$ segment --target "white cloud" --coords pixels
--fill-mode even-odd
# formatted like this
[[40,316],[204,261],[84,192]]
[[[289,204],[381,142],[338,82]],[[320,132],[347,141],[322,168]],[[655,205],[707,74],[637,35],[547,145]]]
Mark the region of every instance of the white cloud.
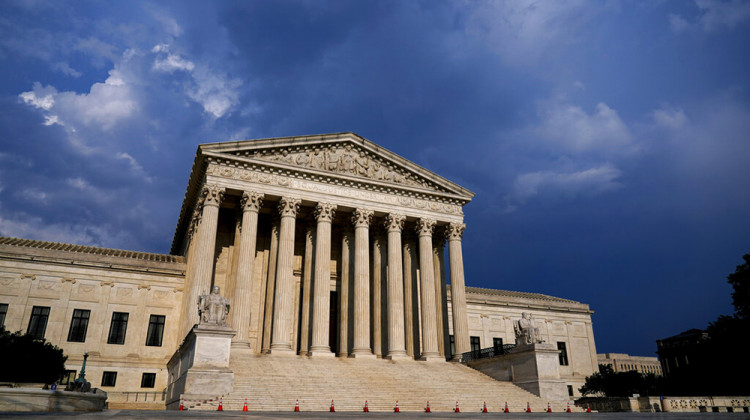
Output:
[[230,112],[233,107],[239,104],[239,94],[238,89],[242,84],[241,80],[237,79],[229,79],[225,75],[211,71],[206,68],[198,68],[193,75],[196,85],[186,92],[190,98],[201,104],[205,112],[212,115],[215,118],[220,118]]
[[40,83],[35,82],[32,91],[24,92],[18,96],[27,104],[46,111],[49,111],[55,103],[54,97],[57,93],[55,88],[51,86],[42,87]]
[[138,163],[136,159],[129,154],[124,152],[118,152],[116,155],[116,159],[121,160],[125,160],[129,165],[132,171],[136,174],[142,177],[146,182],[151,183],[153,182],[153,178],[147,175],[142,166]]
[[561,195],[572,196],[588,194],[596,194],[618,188],[620,184],[616,181],[621,175],[621,171],[612,165],[608,163],[601,166],[574,172],[541,171],[522,174],[515,179],[511,192],[506,198],[509,204],[509,210],[515,209],[515,204],[524,204],[528,199],[545,192],[555,195]]
[[591,151],[614,152],[624,152],[632,149],[632,136],[629,129],[619,116],[617,112],[604,103],[598,103],[594,112],[590,114],[577,105],[554,103],[545,107],[541,114],[542,121],[541,126],[536,129],[536,133],[547,142],[561,146],[568,152],[584,152]]
[[669,14],[669,19],[670,27],[674,33],[678,33],[695,28],[699,28],[706,32],[711,32],[723,29],[727,29],[731,30],[750,19],[750,2],[743,0],[694,0],[694,3],[699,10],[699,16],[696,21],[691,22],[682,16],[675,14]]
[[468,29],[478,35],[508,63],[516,65],[534,65],[540,59],[560,46],[570,44],[576,40],[577,33],[587,21],[593,18],[599,11],[602,5],[596,2],[592,3],[582,0],[561,1],[553,0],[517,0],[513,1],[484,1],[470,4],[474,7],[470,13]]
[[180,55],[171,53],[168,44],[158,44],[152,48],[152,52],[161,55],[154,60],[153,69],[161,72],[172,73],[175,71],[181,71],[192,72],[195,67],[194,63],[181,57]]
[[688,120],[684,112],[681,108],[672,108],[668,106],[665,106],[652,112],[652,116],[655,122],[660,126],[672,129],[678,129],[684,126]]

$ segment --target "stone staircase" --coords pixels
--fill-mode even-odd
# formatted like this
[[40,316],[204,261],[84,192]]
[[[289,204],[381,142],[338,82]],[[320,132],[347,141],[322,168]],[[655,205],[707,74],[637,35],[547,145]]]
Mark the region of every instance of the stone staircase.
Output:
[[[485,401],[490,412],[502,411],[507,401],[510,412],[523,412],[529,402],[533,413],[546,411],[548,402],[508,382],[500,382],[461,364],[446,362],[393,361],[380,359],[319,358],[272,356],[261,356],[233,351],[230,366],[235,374],[234,393],[223,396],[223,410],[241,410],[246,399],[250,411],[292,411],[297,400],[301,411],[328,411],[333,400],[337,411],[362,411],[366,399],[370,411],[392,412],[397,400],[401,412],[422,412],[429,400],[431,411],[453,412],[457,401],[462,412],[479,412]],[[215,400],[186,402],[186,409],[217,410],[218,396]],[[566,409],[568,401],[550,401],[553,412],[561,412]],[[572,412],[582,410],[570,404]]]

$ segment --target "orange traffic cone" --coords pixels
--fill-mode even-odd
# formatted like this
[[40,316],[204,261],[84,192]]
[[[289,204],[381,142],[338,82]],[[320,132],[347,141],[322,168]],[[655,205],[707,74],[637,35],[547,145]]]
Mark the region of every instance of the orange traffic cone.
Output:
[[183,411],[185,410],[184,405],[183,399],[181,396],[180,402],[179,411]]
[[505,413],[509,413],[509,409],[507,401],[506,400],[504,410],[503,412]]
[[568,413],[571,413],[570,405],[568,401],[567,406],[566,412]]
[[431,412],[429,402],[428,400],[426,405],[425,412],[425,413],[429,413]]
[[224,398],[220,397],[220,401],[219,405],[217,409],[217,411],[223,411],[223,399]]
[[456,406],[454,410],[454,412],[459,413],[460,413],[460,411],[458,401],[456,401]]
[[549,401],[548,404],[547,412],[550,413],[552,412],[551,407]]
[[249,411],[248,410],[247,401],[246,397],[245,399],[242,411],[245,412]]
[[298,412],[300,411],[299,406],[299,400],[297,399],[295,404],[294,411],[294,412]]
[[529,402],[527,402],[527,407],[526,411],[527,413],[531,413],[531,410]]
[[587,403],[587,407],[586,411],[587,413],[591,413],[591,411],[589,403]]
[[330,409],[329,411],[331,412],[335,412],[334,401],[332,400],[331,404]]
[[399,413],[400,411],[398,405],[398,401],[396,401],[396,404],[394,410],[395,413]]
[[363,410],[363,412],[369,412],[368,404],[367,400],[366,400]]
[[481,411],[483,413],[487,413],[488,411],[487,406],[485,401],[483,404],[483,407]]

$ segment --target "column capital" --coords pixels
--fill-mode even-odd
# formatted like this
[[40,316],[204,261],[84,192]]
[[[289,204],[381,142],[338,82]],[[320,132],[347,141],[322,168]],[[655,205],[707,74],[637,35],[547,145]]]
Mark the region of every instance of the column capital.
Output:
[[278,210],[281,217],[296,217],[300,204],[301,204],[301,200],[297,198],[287,197],[282,197],[280,201],[279,200]]
[[337,207],[336,205],[328,203],[318,203],[315,208],[314,215],[317,222],[331,222],[335,214]]
[[358,208],[353,213],[352,218],[352,222],[355,227],[369,227],[370,222],[374,211]]
[[248,211],[258,212],[263,202],[264,194],[251,191],[244,191],[241,198],[240,203],[243,212]]
[[214,185],[208,184],[203,187],[201,194],[201,199],[204,206],[212,206],[219,207],[224,198],[225,188]]
[[436,223],[435,220],[431,219],[423,218],[417,219],[416,227],[416,231],[419,237],[426,236],[432,236],[433,231]]
[[395,214],[388,214],[385,219],[385,223],[384,224],[388,232],[396,231],[401,233],[404,223],[405,219],[405,215]]
[[466,225],[462,223],[458,223],[454,222],[446,226],[445,231],[445,235],[448,240],[451,241],[457,240],[460,241],[464,232]]

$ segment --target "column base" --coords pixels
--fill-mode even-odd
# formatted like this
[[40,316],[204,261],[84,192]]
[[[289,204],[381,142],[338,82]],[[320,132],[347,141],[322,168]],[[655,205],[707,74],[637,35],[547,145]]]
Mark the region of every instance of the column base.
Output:
[[438,353],[433,353],[435,354],[422,354],[422,356],[418,359],[419,361],[432,362],[445,362],[446,360],[444,356],[442,356]]
[[308,352],[308,356],[311,357],[315,358],[322,357],[327,357],[331,358],[335,357],[335,354],[329,350],[312,350]]
[[375,359],[377,358],[369,349],[367,350],[354,350],[349,356],[349,358],[362,359]]
[[251,349],[251,346],[249,341],[232,341],[231,344],[231,348],[247,349]]
[[286,356],[296,356],[296,352],[292,350],[289,348],[273,348],[273,345],[272,348],[269,350],[267,354],[271,355]]
[[403,353],[399,352],[395,352],[382,357],[385,359],[396,361],[405,360],[412,360],[412,357],[411,357],[404,352]]

